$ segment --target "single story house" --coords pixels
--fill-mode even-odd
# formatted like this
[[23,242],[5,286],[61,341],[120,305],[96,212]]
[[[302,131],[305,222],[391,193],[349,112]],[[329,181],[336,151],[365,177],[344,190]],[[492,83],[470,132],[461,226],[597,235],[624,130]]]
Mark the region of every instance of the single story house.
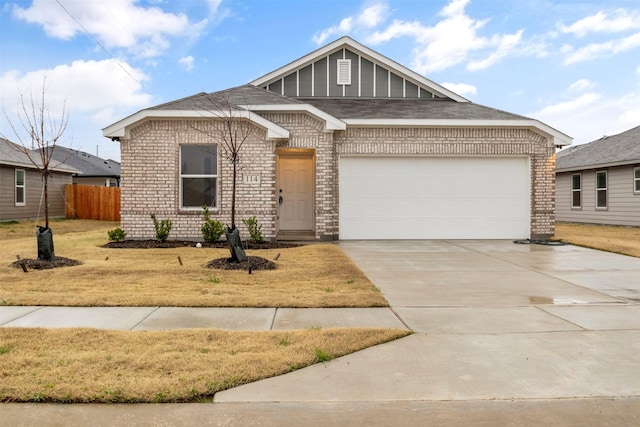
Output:
[[120,163],[110,159],[104,159],[97,156],[81,151],[61,146],[57,146],[52,155],[52,157],[58,161],[62,162],[66,165],[76,169],[80,172],[73,175],[73,184],[113,187],[119,187],[120,177]]
[[557,154],[556,187],[557,221],[630,226],[640,227],[640,125],[616,135],[603,137],[587,144],[579,145],[562,150]]
[[[44,219],[44,198],[43,189],[44,185],[41,173],[28,158],[26,154],[20,151],[21,147],[6,139],[0,138],[0,221],[39,219]],[[48,182],[49,218],[65,218],[65,184],[72,184],[72,175],[79,171],[64,165],[57,165],[53,167]],[[39,161],[39,156],[36,152],[32,159]]]
[[[319,240],[352,239],[487,239],[546,238],[554,235],[555,148],[571,144],[572,138],[537,120],[476,104],[350,38],[343,37],[245,85],[213,93],[202,93],[142,110],[103,129],[103,135],[121,143],[121,224],[131,238],[154,238],[150,213],[173,220],[172,238],[201,239],[202,205],[209,205],[213,218],[228,224],[230,218],[234,167],[224,136],[234,129],[242,144],[237,161],[237,218],[256,216],[267,239],[308,238]],[[240,220],[236,220],[243,236],[247,235]]]

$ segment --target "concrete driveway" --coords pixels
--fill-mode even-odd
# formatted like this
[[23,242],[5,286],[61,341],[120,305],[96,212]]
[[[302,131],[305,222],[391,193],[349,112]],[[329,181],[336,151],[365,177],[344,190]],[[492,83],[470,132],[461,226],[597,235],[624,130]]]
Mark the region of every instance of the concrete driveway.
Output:
[[348,241],[339,245],[381,290],[399,318],[416,333],[412,336],[296,372],[218,393],[215,402],[380,402],[483,402],[501,401],[510,407],[514,401],[580,406],[588,425],[598,411],[589,412],[588,407],[601,409],[614,404],[622,407],[623,418],[617,421],[640,420],[640,259],[572,246],[519,245],[508,241],[403,241],[366,242]]

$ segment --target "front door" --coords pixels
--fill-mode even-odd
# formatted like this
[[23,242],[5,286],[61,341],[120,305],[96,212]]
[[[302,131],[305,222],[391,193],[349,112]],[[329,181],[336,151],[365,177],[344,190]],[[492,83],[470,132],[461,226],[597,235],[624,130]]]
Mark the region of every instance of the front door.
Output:
[[280,152],[278,160],[278,181],[277,194],[279,205],[279,230],[284,231],[313,231],[314,221],[314,158],[312,150],[301,152]]

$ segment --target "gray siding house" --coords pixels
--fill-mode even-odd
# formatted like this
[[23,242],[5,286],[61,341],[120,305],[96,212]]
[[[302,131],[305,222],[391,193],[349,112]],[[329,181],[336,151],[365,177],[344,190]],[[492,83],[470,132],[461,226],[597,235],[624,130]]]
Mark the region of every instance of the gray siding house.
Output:
[[589,143],[562,150],[557,156],[557,180],[556,205],[558,221],[629,226],[640,226],[640,125],[619,134],[602,138]]
[[[20,152],[17,145],[5,139],[0,138],[0,221],[20,220],[44,218],[43,182],[41,174],[24,153]],[[49,214],[51,218],[65,217],[65,184],[72,184],[72,175],[79,171],[64,165],[54,167],[49,180]],[[38,158],[36,154],[33,158]]]
[[545,238],[554,234],[555,148],[571,144],[570,137],[537,120],[475,104],[348,37],[343,37],[243,86],[212,93],[202,93],[139,111],[103,129],[103,135],[121,144],[121,224],[131,238],[153,238],[154,232],[149,213],[173,220],[172,238],[201,239],[202,205],[210,206],[212,217],[228,224],[231,210],[232,166],[220,134],[230,122],[244,126],[245,137],[237,166],[237,215],[242,235],[247,235],[239,219],[256,215],[265,236],[274,240],[305,237],[321,240],[350,239],[488,239]]

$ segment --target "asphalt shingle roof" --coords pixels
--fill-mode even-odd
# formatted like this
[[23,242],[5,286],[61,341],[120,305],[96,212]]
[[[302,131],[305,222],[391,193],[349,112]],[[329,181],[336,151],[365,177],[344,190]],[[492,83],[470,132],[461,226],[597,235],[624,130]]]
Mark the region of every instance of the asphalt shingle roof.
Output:
[[109,177],[120,178],[120,163],[110,159],[106,160],[88,153],[61,146],[57,146],[52,156],[56,160],[64,164],[80,171],[83,177]]
[[451,100],[434,98],[424,99],[380,99],[372,98],[368,99],[334,98],[296,98],[314,106],[319,109],[340,119],[454,119],[477,120],[512,120],[529,119],[525,117],[470,102],[459,102]]
[[568,148],[558,153],[556,161],[556,171],[565,171],[631,164],[640,164],[640,125],[619,134],[602,138],[589,143]]
[[236,105],[248,105],[301,104],[297,100],[279,95],[275,93],[250,85],[245,85],[217,92],[209,93],[202,92],[192,96],[173,101],[150,108],[152,110],[195,110],[199,109],[212,110],[224,109]]
[[[36,168],[29,158],[24,152],[20,151],[21,147],[14,143],[4,138],[0,138],[0,164],[20,167],[21,168],[32,169],[36,169]],[[57,172],[72,173],[80,172],[68,164],[58,164],[54,161],[49,164],[53,167],[50,169]],[[41,165],[40,156],[37,152],[36,152],[30,157],[39,165]]]

